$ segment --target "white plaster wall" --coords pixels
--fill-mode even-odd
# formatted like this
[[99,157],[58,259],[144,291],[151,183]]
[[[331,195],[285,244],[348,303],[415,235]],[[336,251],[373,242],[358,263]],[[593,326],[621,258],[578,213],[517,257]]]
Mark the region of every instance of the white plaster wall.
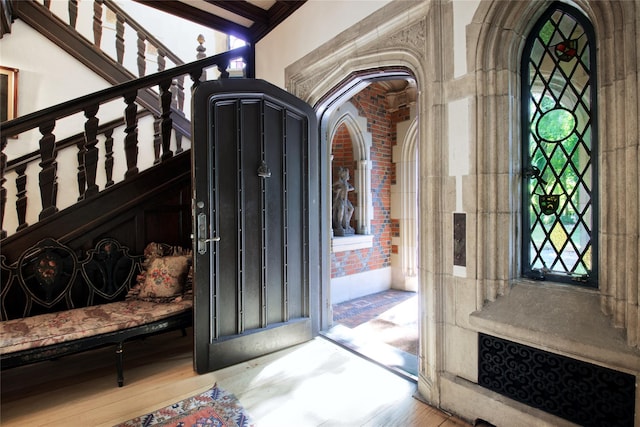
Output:
[[[93,73],[61,49],[22,21],[17,19],[12,26],[11,33],[4,36],[0,41],[0,65],[19,69],[18,86],[18,116],[22,116],[80,96],[110,87],[106,81]],[[40,133],[33,135],[21,135],[19,140],[9,141],[6,151],[9,158],[14,155],[26,153],[37,149]],[[77,120],[82,128],[84,122],[80,116]],[[55,131],[60,131],[64,127],[59,125]]]
[[[199,45],[197,39],[201,33],[205,39],[204,47],[206,48],[205,55],[210,56],[227,51],[227,38],[224,34],[198,24],[154,9],[132,0],[117,0],[116,3],[166,46],[186,63],[196,60],[196,49]],[[154,71],[158,68],[150,69],[146,72]]]
[[[21,116],[109,87],[108,83],[22,21],[17,19],[12,26],[10,34],[6,34],[0,41],[0,65],[19,69],[18,80],[18,102],[17,115]],[[77,170],[77,157],[70,149],[58,154],[58,173],[61,178],[58,183],[58,206],[67,206],[77,200],[78,192],[75,177]],[[29,200],[26,223],[35,223],[41,208],[37,175],[40,169],[36,162],[27,168],[27,196]],[[37,129],[20,135],[18,139],[9,138],[5,151],[9,160],[38,149],[41,136]],[[8,199],[3,226],[10,234],[16,229],[18,222],[14,207],[16,190],[15,183],[16,174],[8,172],[6,187]],[[84,129],[84,116],[74,115],[56,124],[54,131],[57,141]],[[111,120],[117,114],[122,114],[123,107],[116,106],[102,110],[99,115],[108,114]]]
[[335,304],[386,290],[390,289],[391,278],[392,274],[391,267],[384,268],[331,279],[331,304]]
[[266,80],[275,85],[284,88],[284,69],[289,65],[363,19],[389,2],[389,0],[309,0],[266,37],[256,44],[256,77]]
[[[57,104],[107,88],[111,85],[21,20],[17,20],[12,24],[11,32],[0,39],[0,65],[18,69],[18,101],[17,116],[23,116]],[[57,153],[58,181],[57,208],[62,209],[75,203],[79,194],[77,182],[77,150],[72,147]],[[27,168],[27,189],[28,205],[26,220],[28,224],[35,223],[42,208],[39,194],[38,175],[40,169],[36,161]],[[20,134],[18,139],[10,138],[4,151],[9,161],[21,155],[38,150],[41,134],[37,129]],[[15,180],[17,176],[12,170],[6,174],[7,204],[3,226],[11,235],[19,224],[15,209],[16,191]],[[86,119],[81,113],[58,121],[53,131],[57,141],[83,131]],[[114,164],[113,177],[116,182],[121,181],[127,168],[124,153],[124,134],[122,128],[114,131]],[[123,116],[125,104],[118,100],[101,106],[98,117],[101,122],[107,122]],[[138,169],[144,170],[153,164],[153,148],[151,144],[145,145],[141,143],[138,158]],[[138,123],[138,141],[152,141],[153,131],[153,120],[147,116]],[[96,182],[101,190],[107,181],[104,169],[99,167]],[[104,138],[99,136],[99,165],[104,164]],[[188,148],[190,142],[185,140],[182,147]],[[58,2],[51,2],[55,7]]]

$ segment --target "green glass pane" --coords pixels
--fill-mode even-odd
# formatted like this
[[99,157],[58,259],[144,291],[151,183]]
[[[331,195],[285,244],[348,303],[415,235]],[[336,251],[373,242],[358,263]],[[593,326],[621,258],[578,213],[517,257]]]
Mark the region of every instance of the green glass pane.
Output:
[[540,32],[540,37],[545,45],[548,45],[555,30],[555,27],[551,21],[547,21],[541,29]]
[[560,108],[550,110],[543,114],[538,121],[536,128],[537,133],[540,137],[542,139],[548,142],[559,142],[569,137],[576,127],[576,121],[574,116],[570,111]]

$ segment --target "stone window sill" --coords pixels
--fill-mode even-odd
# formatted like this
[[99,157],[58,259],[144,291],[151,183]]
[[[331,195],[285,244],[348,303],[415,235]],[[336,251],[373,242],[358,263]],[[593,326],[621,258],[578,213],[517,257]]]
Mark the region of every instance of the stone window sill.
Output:
[[637,375],[640,371],[640,351],[635,350],[626,344],[623,330],[612,327],[610,318],[603,314],[600,308],[599,295],[597,291],[545,282],[534,282],[524,280],[514,283],[509,293],[470,315],[470,325],[478,331],[538,348]]
[[353,235],[349,236],[332,237],[332,251],[333,253],[346,251],[369,248],[373,247],[373,235]]

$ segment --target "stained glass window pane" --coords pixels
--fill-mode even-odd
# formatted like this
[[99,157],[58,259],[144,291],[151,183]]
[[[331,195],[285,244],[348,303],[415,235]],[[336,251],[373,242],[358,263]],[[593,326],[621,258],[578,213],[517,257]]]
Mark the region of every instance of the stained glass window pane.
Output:
[[522,63],[523,83],[523,215],[523,273],[529,277],[567,282],[596,287],[596,273],[593,254],[596,244],[595,240],[597,219],[593,207],[597,196],[595,182],[595,110],[592,96],[595,77],[592,48],[594,49],[593,32],[589,21],[575,9],[567,5],[557,4],[543,16],[528,37]]

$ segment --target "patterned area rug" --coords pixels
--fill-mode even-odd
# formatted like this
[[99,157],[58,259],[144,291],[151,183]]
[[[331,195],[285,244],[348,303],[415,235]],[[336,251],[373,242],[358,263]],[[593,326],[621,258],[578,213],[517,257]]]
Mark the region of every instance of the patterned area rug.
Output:
[[233,395],[214,385],[214,387],[199,395],[193,396],[166,407],[117,425],[116,427],[168,426],[183,427],[247,427],[254,426],[254,422],[244,409],[238,400]]

